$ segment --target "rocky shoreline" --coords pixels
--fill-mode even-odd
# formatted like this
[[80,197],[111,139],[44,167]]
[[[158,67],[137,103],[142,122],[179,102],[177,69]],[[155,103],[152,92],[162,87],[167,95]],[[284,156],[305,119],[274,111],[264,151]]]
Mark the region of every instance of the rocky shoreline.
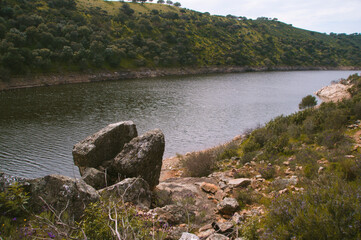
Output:
[[[164,137],[160,130],[154,130],[138,136],[135,124],[129,121],[109,125],[76,144],[73,149],[74,162],[79,168],[82,178],[74,179],[59,175],[51,175],[36,179],[21,179],[8,176],[0,172],[0,191],[4,191],[12,182],[20,182],[30,194],[30,204],[35,211],[40,211],[44,204],[51,206],[56,211],[69,210],[75,219],[80,219],[87,205],[97,201],[102,197],[121,199],[125,202],[130,202],[152,216],[158,221],[171,226],[167,239],[183,240],[192,239],[238,239],[238,230],[236,226],[255,216],[264,216],[266,209],[261,203],[249,204],[243,210],[239,204],[240,193],[247,194],[253,192],[254,196],[263,197],[270,199],[288,192],[296,193],[305,191],[302,187],[297,187],[302,167],[297,165],[291,169],[290,165],[295,159],[291,157],[274,168],[279,172],[283,172],[282,176],[270,181],[259,173],[265,163],[256,163],[253,159],[237,169],[239,158],[235,157],[227,159],[227,170],[215,172],[205,177],[184,177],[177,175],[162,178],[162,172],[166,169],[182,172],[178,157],[162,160],[165,142]],[[329,91],[328,98],[335,101],[340,100],[337,91]],[[187,215],[193,219],[194,234],[189,233]],[[320,172],[326,167],[327,161],[321,162]],[[234,141],[242,142],[243,137],[237,137]],[[357,124],[357,128],[361,128],[361,124]]]
[[170,76],[180,76],[206,74],[250,72],[275,71],[295,71],[318,70],[357,70],[361,69],[360,67],[345,66],[343,67],[327,67],[323,66],[319,67],[311,66],[308,67],[304,66],[288,66],[266,67],[245,67],[231,66],[225,67],[215,66],[213,67],[206,67],[192,68],[188,67],[182,68],[162,68],[158,69],[152,68],[143,68],[135,70],[125,69],[121,69],[118,71],[111,71],[92,73],[76,73],[56,74],[29,76],[22,76],[14,77],[6,81],[0,81],[0,91],[13,89],[24,88],[47,86],[67,84],[78,83],[83,83],[120,80],[125,79],[133,79],[148,78]]

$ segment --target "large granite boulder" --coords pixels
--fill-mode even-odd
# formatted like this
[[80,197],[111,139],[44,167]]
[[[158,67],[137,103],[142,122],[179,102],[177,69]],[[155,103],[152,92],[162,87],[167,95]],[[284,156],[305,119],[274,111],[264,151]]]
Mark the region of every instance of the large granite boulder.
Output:
[[138,206],[150,208],[151,204],[151,196],[152,194],[150,190],[147,182],[141,178],[128,178],[118,183],[98,191],[99,195],[106,198],[110,198],[117,199],[124,202],[130,202]]
[[104,162],[108,161],[115,157],[123,148],[124,144],[128,143],[133,138],[137,137],[137,132],[135,124],[131,121],[125,121],[111,124],[92,135],[83,140],[75,145],[72,152],[75,165],[79,167],[81,175],[83,175],[84,169],[91,167],[96,168]]
[[44,177],[31,180],[28,181],[29,185],[26,186],[26,190],[31,193],[29,203],[36,212],[41,212],[44,208],[53,208],[57,213],[64,212],[68,212],[69,216],[77,220],[81,217],[86,206],[90,203],[99,200],[99,196],[95,189],[87,184],[83,181],[60,175],[49,175]]
[[129,143],[125,144],[123,149],[107,167],[107,171],[112,178],[116,181],[120,178],[140,177],[147,181],[152,190],[159,182],[160,173],[162,165],[162,161],[165,145],[164,135],[161,130],[157,129],[156,130],[150,131],[141,136],[134,138]]

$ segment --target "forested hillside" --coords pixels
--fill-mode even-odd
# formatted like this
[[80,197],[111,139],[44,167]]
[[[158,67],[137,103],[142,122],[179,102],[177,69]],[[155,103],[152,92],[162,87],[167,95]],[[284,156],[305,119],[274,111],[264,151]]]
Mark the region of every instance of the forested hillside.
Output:
[[18,75],[97,70],[129,69],[142,67],[225,66],[318,66],[361,66],[361,34],[334,34],[328,35],[295,28],[276,19],[260,18],[254,20],[229,15],[225,17],[211,15],[164,4],[152,3],[137,3],[109,2],[98,0],[0,0],[0,77],[5,79],[14,75]]

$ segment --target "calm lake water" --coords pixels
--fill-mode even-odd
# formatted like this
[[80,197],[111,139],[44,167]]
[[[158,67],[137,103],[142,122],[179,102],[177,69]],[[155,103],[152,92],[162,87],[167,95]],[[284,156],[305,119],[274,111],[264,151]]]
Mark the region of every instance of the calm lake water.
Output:
[[271,72],[228,74],[129,80],[23,89],[0,92],[0,171],[17,176],[33,178],[55,173],[75,177],[79,176],[78,169],[73,164],[71,152],[74,144],[109,124],[120,121],[131,120],[137,125],[138,133],[142,134],[151,129],[160,128],[164,132],[166,139],[165,158],[179,153],[183,154],[190,151],[199,150],[225,142],[248,129],[264,123],[281,114],[287,115],[296,112],[301,98],[334,81],[360,71],[303,71],[301,72]]

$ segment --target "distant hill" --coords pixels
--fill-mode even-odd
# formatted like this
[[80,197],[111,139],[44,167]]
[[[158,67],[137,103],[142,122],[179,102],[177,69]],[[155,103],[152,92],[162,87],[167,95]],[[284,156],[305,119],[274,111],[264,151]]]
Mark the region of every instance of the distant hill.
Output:
[[361,34],[334,34],[330,35],[299,29],[273,19],[261,18],[254,20],[233,16],[214,16],[165,4],[110,2],[99,0],[0,0],[0,78],[18,75],[96,70],[131,69],[142,67],[155,67],[250,66],[254,67],[291,66],[361,66]]

